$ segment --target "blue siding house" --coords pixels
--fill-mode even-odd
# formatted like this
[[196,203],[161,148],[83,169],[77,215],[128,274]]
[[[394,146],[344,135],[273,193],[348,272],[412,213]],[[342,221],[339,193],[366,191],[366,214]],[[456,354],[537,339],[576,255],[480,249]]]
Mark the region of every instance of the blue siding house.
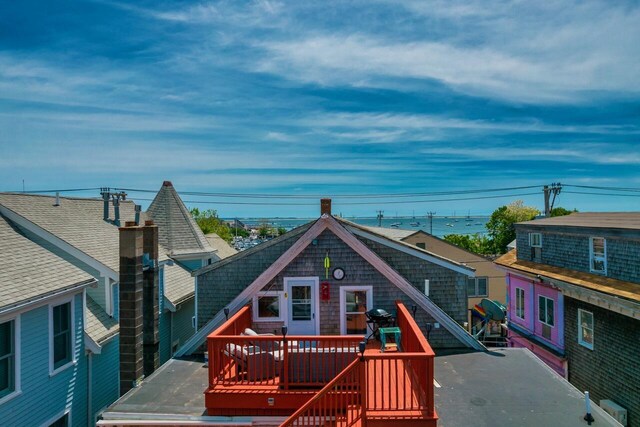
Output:
[[87,358],[85,354],[84,331],[85,322],[84,309],[87,288],[96,284],[96,280],[86,273],[30,240],[5,218],[0,216],[0,331],[0,417],[3,425],[18,426],[49,425],[60,420],[66,420],[67,425],[86,426],[92,422],[88,415],[90,405],[87,399],[89,383]]
[[[0,193],[0,216],[5,234],[14,238],[2,238],[0,281],[0,412],[0,419],[12,421],[7,425],[47,425],[65,416],[69,425],[93,425],[104,409],[120,397],[120,343],[119,311],[120,252],[119,229],[127,221],[153,220],[158,226],[158,259],[159,363],[164,363],[193,333],[195,279],[191,275],[190,266],[198,268],[218,258],[170,183],[165,181],[148,212],[144,212],[121,193],[113,193],[104,188],[101,198],[52,197],[39,195]],[[13,308],[11,296],[21,300],[25,293],[20,289],[27,288],[57,297],[63,291],[68,296],[69,281],[79,276],[84,280],[75,298],[71,298],[73,308],[68,315],[57,310],[49,315],[52,332],[38,322],[47,321],[47,300],[44,296],[25,294],[40,305],[31,312]],[[60,361],[48,361],[41,349],[46,336],[57,342],[74,342],[72,367],[58,366]],[[26,264],[41,276],[42,289],[36,286],[27,269],[11,272],[5,266]],[[37,413],[31,410],[41,401],[54,402],[63,398],[65,405],[46,405],[53,410]],[[73,337],[63,334],[66,316],[73,319]],[[35,374],[45,373],[42,379],[25,381]],[[18,243],[26,246],[33,252],[20,251]],[[65,268],[49,268],[54,261]]]

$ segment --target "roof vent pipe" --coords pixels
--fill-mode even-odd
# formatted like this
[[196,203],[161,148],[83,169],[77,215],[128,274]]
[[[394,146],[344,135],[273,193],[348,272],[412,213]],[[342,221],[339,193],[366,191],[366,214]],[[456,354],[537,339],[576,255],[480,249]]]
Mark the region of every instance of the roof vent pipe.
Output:
[[54,206],[60,206],[60,203],[59,192],[56,192],[56,197],[55,201]]
[[115,194],[113,198],[114,214],[114,223],[116,226],[120,226],[120,217],[119,206],[120,198],[116,195]]
[[140,225],[140,218],[141,206],[139,205],[134,205],[135,215],[135,222],[136,226]]
[[101,193],[100,193],[103,199],[103,220],[108,221],[109,217],[109,207],[110,189],[108,188],[101,188]]

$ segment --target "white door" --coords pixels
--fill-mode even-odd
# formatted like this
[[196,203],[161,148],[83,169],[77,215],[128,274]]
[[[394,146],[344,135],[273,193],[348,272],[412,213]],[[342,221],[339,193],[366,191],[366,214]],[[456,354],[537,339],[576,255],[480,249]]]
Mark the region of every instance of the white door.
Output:
[[287,294],[288,314],[288,334],[293,335],[316,335],[318,331],[319,320],[318,293],[318,285],[319,281],[317,277],[310,277],[306,278],[285,278],[285,289]]

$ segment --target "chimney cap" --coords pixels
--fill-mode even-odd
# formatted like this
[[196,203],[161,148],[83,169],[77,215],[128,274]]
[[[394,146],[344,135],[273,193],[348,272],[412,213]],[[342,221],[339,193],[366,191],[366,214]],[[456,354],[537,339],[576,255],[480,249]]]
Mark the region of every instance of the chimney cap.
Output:
[[153,220],[145,220],[144,225],[147,226],[153,226],[155,225]]
[[166,180],[163,182],[163,186],[166,187],[171,187],[173,186],[171,181]]
[[136,222],[134,221],[125,221],[125,227],[133,227],[137,226]]

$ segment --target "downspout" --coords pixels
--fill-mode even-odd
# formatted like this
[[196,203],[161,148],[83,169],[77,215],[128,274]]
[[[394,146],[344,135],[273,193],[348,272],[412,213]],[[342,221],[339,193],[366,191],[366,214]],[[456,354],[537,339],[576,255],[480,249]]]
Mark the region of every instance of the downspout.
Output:
[[170,332],[170,357],[173,358],[173,353],[174,355],[173,348],[173,322],[174,312],[169,311]]
[[87,383],[88,381],[87,388],[87,426],[95,426],[95,420],[93,415],[92,406],[92,364],[93,354],[90,350],[87,354]]

